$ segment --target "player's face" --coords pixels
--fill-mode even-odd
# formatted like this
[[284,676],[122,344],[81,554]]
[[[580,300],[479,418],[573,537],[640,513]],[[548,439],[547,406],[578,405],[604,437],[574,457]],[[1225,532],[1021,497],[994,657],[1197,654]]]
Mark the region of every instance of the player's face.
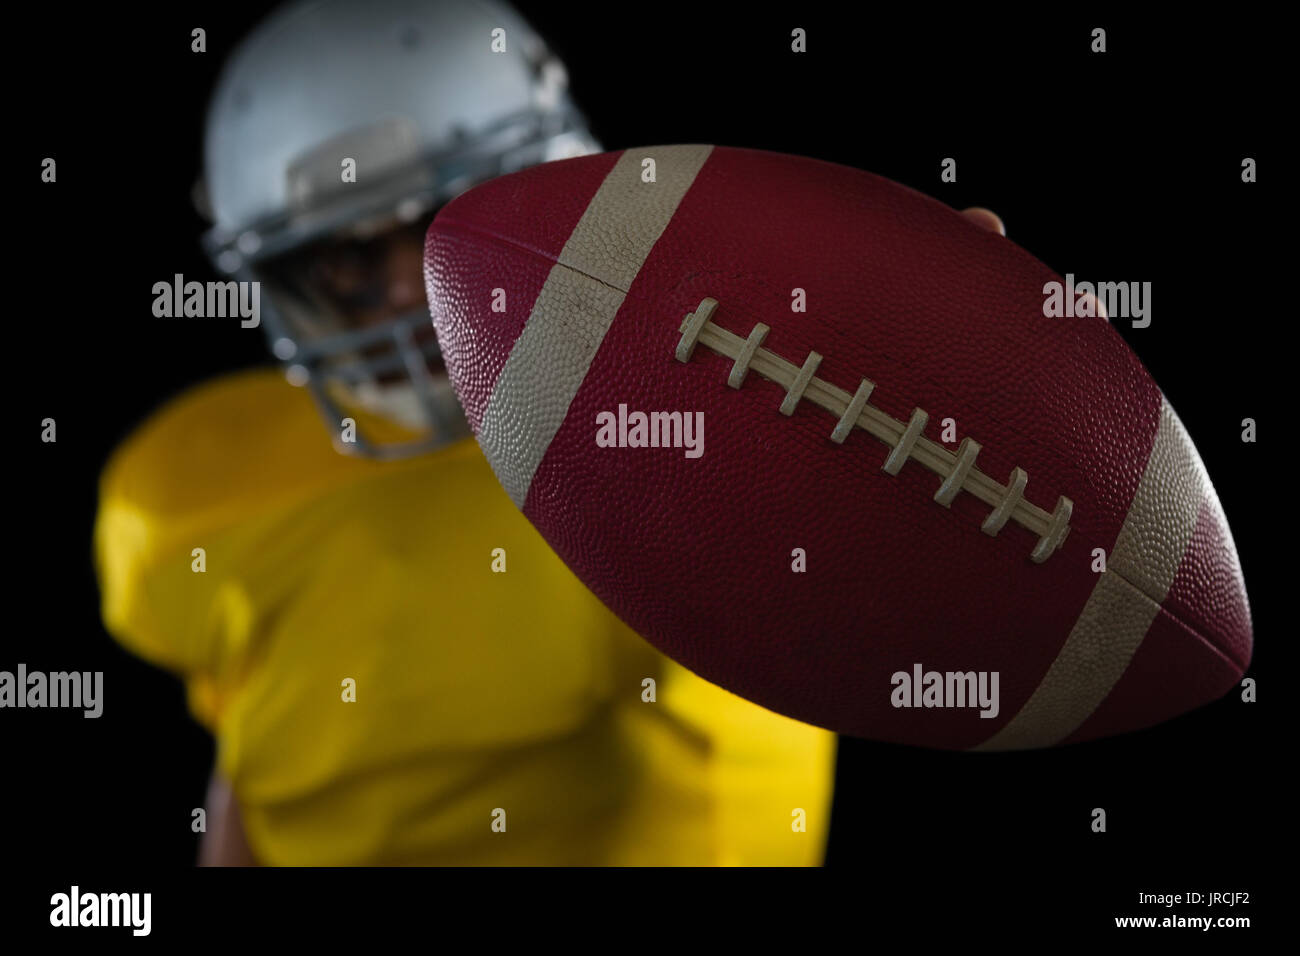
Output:
[[366,239],[344,238],[328,240],[311,248],[305,276],[316,292],[325,298],[350,327],[357,328],[372,326],[423,307],[425,302],[422,272],[423,241],[427,223],[417,222]]

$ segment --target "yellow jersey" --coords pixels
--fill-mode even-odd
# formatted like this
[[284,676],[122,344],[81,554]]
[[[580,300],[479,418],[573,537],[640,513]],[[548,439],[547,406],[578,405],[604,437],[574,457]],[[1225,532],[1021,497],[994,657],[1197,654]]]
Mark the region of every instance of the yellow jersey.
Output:
[[261,862],[274,865],[501,864],[818,864],[823,856],[830,808],[835,736],[745,702],[670,662],[631,632],[580,584],[508,500],[472,439],[405,462],[380,462],[344,457],[329,447],[309,395],[269,369],[234,374],[197,387],[156,413],[113,454],[102,475],[94,544],[106,627],[125,647],[183,678],[192,713],[217,739],[219,767],[239,801],[250,846]]

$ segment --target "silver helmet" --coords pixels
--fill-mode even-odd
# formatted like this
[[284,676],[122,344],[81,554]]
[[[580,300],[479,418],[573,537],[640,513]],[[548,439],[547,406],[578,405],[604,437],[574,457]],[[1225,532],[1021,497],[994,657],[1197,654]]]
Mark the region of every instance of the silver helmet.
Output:
[[[262,321],[274,355],[284,363],[291,383],[308,386],[335,436],[349,408],[368,410],[405,425],[417,438],[383,445],[358,429],[356,441],[339,449],[389,459],[433,449],[462,430],[460,410],[444,377],[429,373],[438,348],[426,307],[364,328],[351,327],[282,266],[315,243],[335,236],[366,237],[428,221],[434,209],[478,182],[537,163],[600,150],[568,96],[565,70],[539,37],[513,10],[493,0],[311,0],[286,5],[252,31],[228,58],[211,100],[205,131],[204,184],[213,226],[202,242],[219,271],[237,279],[262,282]],[[355,163],[355,181],[345,183],[340,171],[346,159]]]

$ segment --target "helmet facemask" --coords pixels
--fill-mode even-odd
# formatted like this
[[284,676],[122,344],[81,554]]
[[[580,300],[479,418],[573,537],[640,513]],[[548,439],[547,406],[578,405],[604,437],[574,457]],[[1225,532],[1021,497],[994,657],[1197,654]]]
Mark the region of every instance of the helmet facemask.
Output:
[[[489,0],[380,0],[363,5],[327,0],[291,4],[269,18],[230,56],[212,99],[205,142],[205,191],[215,223],[203,242],[220,273],[262,285],[262,326],[291,383],[310,388],[340,451],[393,459],[434,449],[469,432],[442,367],[423,291],[422,265],[411,263],[408,280],[382,268],[383,256],[366,265],[367,245],[411,239],[406,250],[422,250],[423,231],[439,207],[480,182],[546,161],[600,150],[567,94],[564,68],[535,33],[512,11]],[[323,280],[318,268],[350,250],[358,255],[356,282]],[[503,53],[492,52],[484,39],[501,26],[510,40]],[[391,296],[394,285],[418,283],[418,296]],[[355,419],[355,440],[344,441],[344,418]],[[391,307],[406,298],[410,308]]]

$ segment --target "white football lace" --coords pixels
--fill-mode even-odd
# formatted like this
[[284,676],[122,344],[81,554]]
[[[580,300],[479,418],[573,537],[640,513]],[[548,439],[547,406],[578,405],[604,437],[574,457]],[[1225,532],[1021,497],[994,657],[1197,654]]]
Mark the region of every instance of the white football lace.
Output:
[[744,339],[710,321],[719,303],[713,298],[704,298],[695,311],[686,315],[679,329],[682,334],[675,353],[679,362],[689,362],[698,343],[734,361],[726,384],[738,390],[751,370],[787,389],[779,411],[791,416],[799,402],[805,399],[839,418],[829,438],[841,445],[857,425],[891,448],[881,468],[889,475],[897,475],[907,460],[914,460],[943,479],[933,499],[948,508],[960,490],[971,494],[992,508],[981,527],[986,534],[995,537],[1010,519],[1040,537],[1030,556],[1035,563],[1042,563],[1061,547],[1069,531],[1073,504],[1069,497],[1060,496],[1051,514],[1023,498],[1029,475],[1015,466],[1006,486],[974,466],[982,446],[969,437],[963,439],[955,453],[922,435],[930,416],[917,407],[906,424],[867,403],[875,384],[864,378],[853,395],[814,375],[823,357],[813,350],[799,367],[761,346],[770,328],[759,322]]

